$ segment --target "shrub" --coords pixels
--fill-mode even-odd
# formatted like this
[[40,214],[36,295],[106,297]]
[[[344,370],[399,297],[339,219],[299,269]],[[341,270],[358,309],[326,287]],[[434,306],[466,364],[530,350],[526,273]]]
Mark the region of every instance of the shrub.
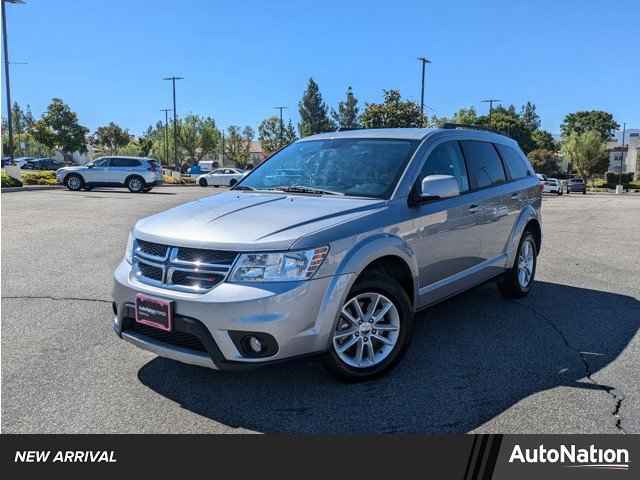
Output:
[[22,186],[22,182],[18,180],[11,177],[4,172],[2,172],[1,177],[1,187],[4,188],[16,187],[20,187]]
[[[620,179],[620,175],[616,173],[612,172],[608,172],[606,175],[606,181],[610,188],[615,188],[618,183]],[[625,186],[633,181],[634,174],[631,172],[629,173],[623,173],[621,177],[622,183]]]
[[22,172],[22,178],[24,185],[54,185],[57,183],[54,171],[40,171],[36,172]]

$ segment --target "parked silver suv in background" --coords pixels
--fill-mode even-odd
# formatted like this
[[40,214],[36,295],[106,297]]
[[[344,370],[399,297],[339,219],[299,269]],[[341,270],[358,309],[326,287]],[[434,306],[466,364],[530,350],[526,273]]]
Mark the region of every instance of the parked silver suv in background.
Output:
[[149,191],[155,186],[163,183],[161,167],[156,160],[140,157],[118,156],[110,156],[100,158],[81,166],[66,167],[56,170],[56,177],[58,182],[65,185],[70,190],[76,191],[81,190],[90,190],[94,187],[126,187],[132,192],[136,193]]
[[208,197],[138,221],[132,230],[124,258],[114,274],[114,329],[120,337],[142,348],[179,361],[223,370],[269,363],[303,355],[322,354],[326,367],[341,377],[353,380],[366,379],[386,371],[398,361],[410,341],[415,312],[488,280],[497,278],[501,293],[513,297],[526,296],[532,286],[541,244],[541,186],[527,159],[513,140],[495,133],[450,127],[442,129],[390,129],[346,131],[309,136],[283,149],[242,179],[231,191]]

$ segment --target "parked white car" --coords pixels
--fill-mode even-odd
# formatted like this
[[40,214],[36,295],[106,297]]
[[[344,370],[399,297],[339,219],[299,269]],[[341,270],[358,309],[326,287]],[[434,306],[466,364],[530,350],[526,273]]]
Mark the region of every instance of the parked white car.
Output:
[[544,182],[543,193],[555,193],[559,195],[563,194],[562,188],[562,184],[560,180],[553,178],[548,178],[548,176]]
[[198,184],[203,187],[212,186],[218,187],[219,186],[233,186],[245,176],[247,172],[236,168],[219,168],[211,172],[201,175],[197,179]]

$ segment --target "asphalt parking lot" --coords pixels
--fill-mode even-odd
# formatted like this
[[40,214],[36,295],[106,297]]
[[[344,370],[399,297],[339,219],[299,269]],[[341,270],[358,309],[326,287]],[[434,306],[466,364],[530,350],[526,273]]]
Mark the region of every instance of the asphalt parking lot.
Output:
[[138,218],[220,191],[216,189],[166,187],[140,196],[116,189],[74,193],[62,190],[2,194],[2,432],[7,433],[88,433],[92,432],[153,433],[228,433],[261,432],[319,433],[484,432],[521,433],[640,433],[640,196],[574,195],[543,199],[544,241],[534,289],[528,299],[503,301],[493,284],[484,285],[421,313],[411,347],[401,364],[389,375],[376,381],[353,385],[338,383],[313,359],[241,373],[220,373],[159,358],[119,340],[112,331],[111,276],[124,251],[128,231]]

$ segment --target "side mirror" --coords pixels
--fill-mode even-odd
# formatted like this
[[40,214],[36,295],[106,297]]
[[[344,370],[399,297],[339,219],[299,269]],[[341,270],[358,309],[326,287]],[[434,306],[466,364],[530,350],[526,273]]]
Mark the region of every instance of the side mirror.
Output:
[[428,175],[422,180],[421,187],[418,197],[420,201],[424,201],[454,197],[460,194],[459,184],[455,177],[448,175]]

